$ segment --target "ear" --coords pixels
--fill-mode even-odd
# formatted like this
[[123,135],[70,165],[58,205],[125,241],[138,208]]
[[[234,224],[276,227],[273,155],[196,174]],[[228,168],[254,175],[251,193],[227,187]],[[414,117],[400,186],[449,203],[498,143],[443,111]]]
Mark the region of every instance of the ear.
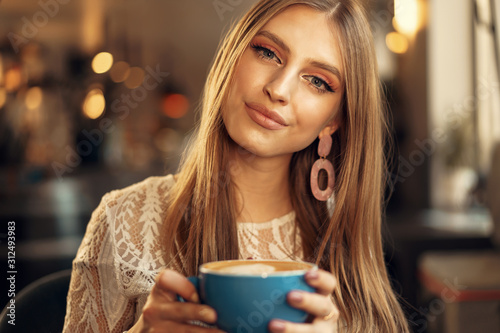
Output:
[[340,122],[336,119],[334,119],[330,121],[321,131],[318,136],[320,139],[324,136],[326,135],[330,135],[330,136],[337,131],[340,126]]

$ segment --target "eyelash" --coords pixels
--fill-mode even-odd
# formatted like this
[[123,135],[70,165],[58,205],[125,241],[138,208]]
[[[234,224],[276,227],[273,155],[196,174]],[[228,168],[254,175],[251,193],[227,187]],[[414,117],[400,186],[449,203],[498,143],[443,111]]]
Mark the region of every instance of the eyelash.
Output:
[[272,60],[272,57],[268,57],[263,54],[269,52],[273,55],[274,58],[275,56],[278,61],[280,65],[281,64],[281,60],[276,56],[275,52],[265,47],[259,45],[253,44],[251,44],[251,46],[255,51],[258,55],[259,57],[265,60]]
[[[274,56],[277,59],[279,64],[281,64],[281,61],[276,55],[273,51],[263,46],[255,44],[251,44],[251,47],[254,49],[258,56],[264,60],[268,61],[273,60]],[[325,89],[321,89],[318,87],[314,85],[308,80],[310,84],[310,86],[320,93],[332,92],[333,93],[335,92],[331,86],[327,84],[324,80],[318,77],[314,76],[306,76],[318,80],[324,85]],[[266,53],[268,52],[272,53],[272,56],[270,57],[265,56],[264,53]]]
[[321,89],[314,85],[313,85],[311,81],[309,81],[311,86],[317,90],[318,92],[323,93],[330,92],[334,93],[335,92],[330,85],[329,85],[323,80],[318,77],[314,76],[307,76],[310,77],[313,79],[317,79],[318,80],[324,85],[325,89]]

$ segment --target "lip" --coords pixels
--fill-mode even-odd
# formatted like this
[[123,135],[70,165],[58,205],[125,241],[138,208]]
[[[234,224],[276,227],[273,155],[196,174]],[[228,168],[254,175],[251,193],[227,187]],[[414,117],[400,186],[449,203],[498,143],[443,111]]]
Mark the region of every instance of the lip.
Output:
[[288,126],[286,122],[282,116],[278,113],[272,110],[270,110],[266,107],[260,104],[256,103],[245,103],[245,108],[250,118],[255,122],[266,129],[275,130],[281,129]]

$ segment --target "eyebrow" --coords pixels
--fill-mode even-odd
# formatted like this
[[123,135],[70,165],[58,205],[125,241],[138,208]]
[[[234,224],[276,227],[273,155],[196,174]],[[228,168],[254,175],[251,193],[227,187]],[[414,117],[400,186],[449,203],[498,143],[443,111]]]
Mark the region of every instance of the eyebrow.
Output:
[[264,31],[260,31],[255,35],[260,36],[260,35],[270,39],[275,43],[287,53],[291,53],[291,52],[288,46],[277,36],[269,31],[263,30]]
[[316,61],[310,58],[306,59],[309,61],[312,66],[321,68],[332,73],[333,75],[337,76],[338,80],[341,82],[342,82],[342,78],[339,70],[335,67],[322,62]]
[[[339,70],[335,67],[325,63],[315,60],[311,58],[306,59],[312,66],[320,68],[330,72],[337,77],[340,82],[342,82],[342,77]],[[291,53],[289,48],[279,37],[272,33],[265,30],[257,32],[256,36],[262,36],[266,37],[271,40],[275,43],[287,53]]]

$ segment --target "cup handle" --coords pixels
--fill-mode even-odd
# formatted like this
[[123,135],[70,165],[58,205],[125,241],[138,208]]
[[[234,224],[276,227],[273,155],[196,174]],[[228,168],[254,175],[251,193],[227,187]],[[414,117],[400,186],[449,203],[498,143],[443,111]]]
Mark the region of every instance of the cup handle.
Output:
[[[191,276],[187,278],[194,286],[196,288],[198,295],[199,293],[199,278],[195,276]],[[182,297],[179,295],[177,295],[177,300],[180,302],[186,302],[186,300]]]

